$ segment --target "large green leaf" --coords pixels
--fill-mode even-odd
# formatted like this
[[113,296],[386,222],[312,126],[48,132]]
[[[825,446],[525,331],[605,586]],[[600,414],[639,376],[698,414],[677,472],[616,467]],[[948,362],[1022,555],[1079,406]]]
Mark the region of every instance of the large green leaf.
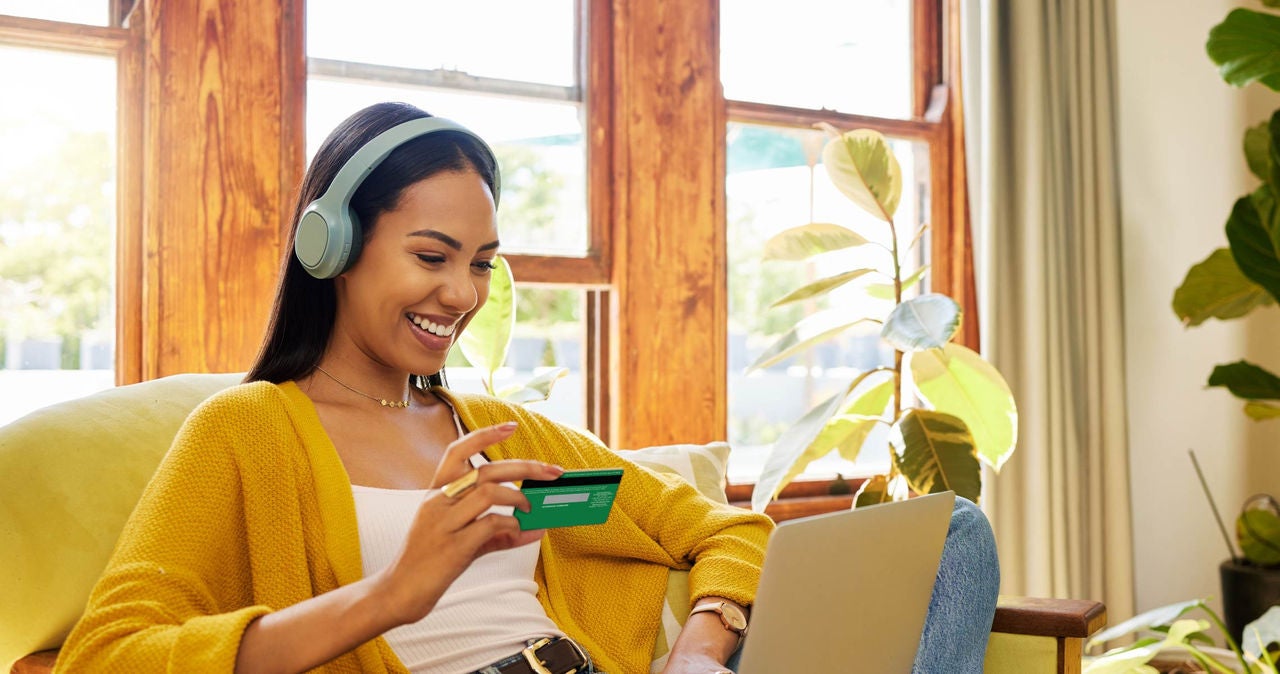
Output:
[[[1191,641],[1201,637],[1210,625],[1209,621],[1193,619],[1175,620],[1165,631],[1165,639],[1149,638],[1143,639],[1131,646],[1118,649],[1091,661],[1082,670],[1084,674],[1158,674],[1159,670],[1146,664],[1158,654],[1168,649],[1181,648],[1207,668],[1206,655],[1194,646]],[[1224,667],[1220,669],[1207,669],[1202,671],[1220,671],[1224,674],[1235,671]],[[1174,671],[1184,671],[1177,667]]]
[[886,404],[882,390],[887,382],[892,392],[892,379],[866,390],[845,407],[843,402],[864,383],[888,370],[876,369],[859,374],[846,388],[814,407],[777,439],[753,491],[752,508],[760,512],[797,475],[812,461],[825,455],[842,443],[862,442],[878,422],[875,418],[884,412]]
[[960,306],[948,296],[937,293],[929,293],[904,301],[894,309],[881,330],[881,336],[898,350],[907,352],[940,347],[948,343],[960,326],[962,312]]
[[1268,122],[1262,122],[1246,130],[1243,142],[1243,147],[1247,163],[1251,172],[1265,183],[1271,179],[1271,148],[1272,140]]
[[844,133],[838,138],[829,141],[823,149],[823,162],[834,185],[857,205],[878,219],[891,223],[901,197],[902,189],[902,176],[899,164],[888,142],[881,133],[868,129],[860,129]]
[[[859,395],[828,424],[828,430],[834,425],[840,426],[833,430],[829,440],[825,437],[828,431],[824,430],[817,443],[828,442],[840,453],[841,457],[851,462],[856,461],[860,451],[879,423],[885,416],[892,398],[894,377],[890,376],[883,382],[867,390]],[[846,433],[842,431],[846,427],[850,430]],[[863,423],[869,420],[870,424]]]
[[492,373],[502,366],[505,361],[515,321],[516,311],[516,297],[514,291],[514,281],[509,265],[499,256],[494,259],[495,268],[491,273],[488,299],[470,322],[458,340],[458,346],[471,364],[487,374],[486,383],[491,379]]
[[763,253],[763,259],[768,260],[795,261],[806,259],[818,254],[869,244],[869,240],[849,228],[829,223],[811,223],[782,231],[766,241]]
[[764,368],[779,362],[831,338],[860,323],[875,320],[868,318],[860,318],[850,319],[845,312],[829,310],[813,314],[803,319],[793,328],[771,345],[749,366],[748,371]]
[[890,437],[895,463],[914,491],[920,494],[935,493],[950,490],[976,503],[981,496],[981,474],[973,438],[962,419],[948,414],[929,410],[911,409],[892,427]]
[[1246,625],[1243,631],[1241,648],[1247,654],[1260,661],[1263,659],[1263,652],[1271,643],[1280,642],[1280,606],[1272,606],[1262,616]]
[[1276,299],[1280,299],[1280,259],[1273,238],[1262,220],[1253,198],[1246,196],[1237,200],[1226,225],[1226,232],[1232,254],[1242,273],[1251,280],[1264,288]]
[[1280,378],[1257,365],[1242,360],[1230,364],[1216,366],[1208,381],[1209,387],[1226,387],[1236,397],[1249,400],[1280,400]]
[[876,272],[874,269],[856,269],[821,279],[806,285],[790,293],[772,304],[770,308],[776,307],[798,301],[821,296],[866,274]]
[[1016,448],[1018,419],[1016,403],[1006,381],[994,367],[975,352],[959,344],[949,343],[942,348],[910,353],[907,364],[919,396],[934,409],[963,419],[971,432],[980,458],[998,472]]
[[1225,81],[1235,86],[1243,86],[1256,79],[1273,90],[1280,90],[1280,17],[1261,12],[1240,8],[1230,12],[1223,22],[1213,27],[1210,31],[1206,49],[1210,58],[1219,68],[1220,74]]
[[1240,271],[1229,249],[1219,248],[1203,261],[1190,268],[1183,282],[1175,292],[1173,299],[1173,309],[1186,326],[1197,326],[1209,318],[1228,319],[1244,316],[1256,307],[1272,304],[1274,300],[1267,291],[1244,276]]
[[784,478],[790,471],[791,466],[806,452],[814,440],[825,427],[827,423],[839,410],[849,391],[842,390],[814,407],[784,432],[775,443],[753,490],[752,499],[752,509],[758,512],[763,512],[768,503],[778,494],[785,485]]

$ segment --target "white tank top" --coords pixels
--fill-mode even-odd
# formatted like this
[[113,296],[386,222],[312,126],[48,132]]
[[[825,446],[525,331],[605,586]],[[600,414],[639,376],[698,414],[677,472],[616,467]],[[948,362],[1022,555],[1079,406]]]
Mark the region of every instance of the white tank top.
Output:
[[[528,640],[551,636],[563,636],[536,598],[537,586],[533,578],[540,548],[538,542],[481,556],[449,587],[430,613],[420,621],[390,630],[384,634],[392,650],[413,674],[454,674],[474,671],[519,652]],[[353,492],[365,578],[387,567],[402,547],[420,501],[438,490],[396,490],[353,485]],[[512,507],[491,507],[490,512],[510,515]],[[455,411],[455,425],[463,432]]]

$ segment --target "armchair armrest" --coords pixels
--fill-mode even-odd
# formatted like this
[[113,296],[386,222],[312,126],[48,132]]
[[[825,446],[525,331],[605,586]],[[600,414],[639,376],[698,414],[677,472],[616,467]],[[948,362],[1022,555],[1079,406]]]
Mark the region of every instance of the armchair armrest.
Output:
[[1084,641],[1106,624],[1105,606],[1099,602],[1086,600],[1035,598],[1000,596],[989,642],[984,669],[985,674],[1000,674],[1020,672],[1056,672],[1062,674],[1078,674],[1081,670]]

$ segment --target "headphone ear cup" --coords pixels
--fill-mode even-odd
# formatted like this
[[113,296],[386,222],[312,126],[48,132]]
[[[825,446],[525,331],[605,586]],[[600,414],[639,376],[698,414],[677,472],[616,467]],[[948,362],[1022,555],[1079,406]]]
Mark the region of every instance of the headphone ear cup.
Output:
[[[295,236],[294,249],[295,255],[305,270],[314,277],[322,279],[334,278],[346,270],[355,259],[352,249],[353,241],[352,225],[349,217],[340,217],[320,199],[309,205],[300,218]],[[356,242],[358,254],[358,238]]]
[[340,263],[340,268],[335,276],[339,275],[350,269],[358,259],[363,247],[363,228],[359,218],[353,209],[347,208],[347,218],[344,219],[345,233],[349,243],[347,252]]

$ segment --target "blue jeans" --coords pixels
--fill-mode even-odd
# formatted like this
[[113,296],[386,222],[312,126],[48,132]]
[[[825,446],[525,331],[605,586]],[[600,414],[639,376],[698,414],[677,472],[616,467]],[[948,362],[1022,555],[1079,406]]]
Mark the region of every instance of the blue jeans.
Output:
[[[986,648],[996,607],[999,584],[999,564],[991,527],[982,511],[970,501],[957,496],[913,669],[913,674],[962,674],[982,672]],[[741,652],[741,648],[726,664],[736,671]]]

